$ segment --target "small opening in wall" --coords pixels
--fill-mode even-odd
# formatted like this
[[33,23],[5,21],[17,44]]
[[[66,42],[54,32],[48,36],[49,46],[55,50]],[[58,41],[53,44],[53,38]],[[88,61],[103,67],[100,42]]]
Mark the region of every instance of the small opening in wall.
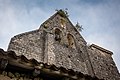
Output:
[[62,32],[57,28],[55,30],[55,40],[59,42],[61,41]]

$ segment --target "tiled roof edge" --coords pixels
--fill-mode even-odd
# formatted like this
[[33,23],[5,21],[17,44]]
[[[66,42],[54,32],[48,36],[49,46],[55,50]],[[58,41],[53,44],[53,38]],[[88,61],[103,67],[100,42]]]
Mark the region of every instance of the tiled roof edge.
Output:
[[[53,74],[60,75],[61,75],[61,71],[63,76],[71,77],[69,78],[78,79],[74,76],[84,77],[89,79],[89,78],[93,80],[102,80],[104,79],[100,79],[95,76],[91,77],[90,75],[84,74],[80,72],[74,71],[71,69],[67,69],[63,67],[57,67],[54,65],[48,65],[47,63],[43,63],[36,61],[38,60],[32,59],[28,59],[23,55],[17,56],[15,52],[13,51],[4,51],[4,50],[0,48],[0,61],[3,59],[7,60],[9,64],[23,68],[27,68],[28,70],[31,69],[29,70],[33,69],[32,70],[34,69],[41,70],[45,72],[49,69],[51,73],[51,69],[52,70],[54,70],[52,72],[56,72]],[[26,62],[28,64],[29,62],[29,65],[26,65]],[[1,65],[0,67],[1,69]]]

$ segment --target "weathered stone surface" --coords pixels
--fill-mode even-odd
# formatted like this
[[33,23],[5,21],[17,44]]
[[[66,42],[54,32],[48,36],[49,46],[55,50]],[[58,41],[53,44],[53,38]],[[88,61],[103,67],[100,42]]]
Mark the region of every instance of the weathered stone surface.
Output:
[[20,74],[16,72],[15,75],[15,77],[19,78],[20,76]]
[[0,74],[0,80],[42,80],[42,78],[38,76],[39,77],[36,77],[31,74],[30,76],[30,74],[26,74],[15,72],[14,74],[14,70],[12,74],[12,72],[8,72],[4,71]]
[[[93,49],[89,49],[89,47],[85,44],[87,44],[86,42],[78,31],[69,20],[68,18],[60,16],[59,14],[56,14],[43,23],[39,29],[25,33],[14,36],[11,40],[8,48],[8,52],[9,50],[16,51],[14,52],[18,55],[23,55],[27,57],[29,59],[33,58],[40,62],[46,63],[51,65],[52,64],[53,64],[58,67],[63,67],[67,69],[71,69],[75,71],[78,71],[85,74],[98,77],[107,80],[119,80],[118,71],[112,58],[110,55],[100,51],[101,50]],[[25,76],[23,77],[26,79],[27,79]]]
[[0,75],[0,80],[11,80],[8,76]]
[[120,79],[118,71],[112,58],[111,55],[97,49],[93,47],[89,50],[90,60],[91,58],[91,63],[93,67],[94,72],[96,76],[102,79],[103,78],[106,80],[119,80]]
[[2,75],[7,76],[7,72],[3,71],[2,74]]
[[34,78],[34,80],[39,80],[39,78]]
[[9,46],[8,50],[14,50],[17,55],[23,55],[27,57],[29,59],[34,58],[39,61],[43,61],[43,54],[42,49],[43,51],[43,45],[42,47],[43,43],[42,45],[43,39],[42,38],[43,36],[40,32],[39,30],[34,30],[36,31],[29,32],[25,34],[23,34],[16,36],[15,37],[11,39],[11,43],[9,44],[10,48]]
[[10,78],[14,78],[15,77],[13,73],[9,72],[8,71],[8,75]]
[[17,78],[13,78],[10,80],[19,80]]
[[[42,62],[50,64],[53,64],[60,67],[64,67],[68,69],[72,69],[76,71],[79,71],[83,73],[88,74],[87,67],[85,62],[83,62],[82,53],[80,53],[79,54],[78,49],[82,50],[80,48],[81,44],[83,45],[87,44],[86,43],[79,33],[80,32],[77,32],[75,28],[70,24],[68,19],[65,19],[64,26],[65,27],[61,27],[61,21],[62,17],[58,15],[55,16],[57,17],[55,17],[49,21],[43,24],[47,24],[47,26],[49,27],[45,28],[42,26],[41,26],[39,30],[32,31],[27,33],[20,34],[12,38],[10,43],[9,46],[8,50],[11,50],[16,51],[14,52],[18,54],[16,55],[24,55],[29,59],[34,58],[39,61]],[[61,34],[60,38],[62,40],[59,42],[55,40],[55,31],[56,29],[60,30]],[[69,44],[70,42],[68,40],[68,34],[71,35],[72,40],[74,47],[71,47],[73,46]],[[78,42],[81,41],[83,42]],[[79,64],[81,65],[78,65]]]
[[23,77],[20,77],[19,80],[23,80]]
[[21,74],[21,77],[24,77],[25,75],[26,74]]

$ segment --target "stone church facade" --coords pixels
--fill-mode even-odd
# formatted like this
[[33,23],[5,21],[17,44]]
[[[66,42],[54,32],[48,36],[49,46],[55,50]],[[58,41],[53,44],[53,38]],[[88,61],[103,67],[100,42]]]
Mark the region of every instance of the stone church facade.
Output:
[[84,75],[88,75],[91,77],[97,77],[97,79],[87,79],[77,78],[75,79],[82,80],[120,80],[120,78],[119,73],[115,64],[112,58],[112,52],[96,45],[94,44],[87,46],[87,43],[76,28],[75,28],[66,15],[63,10],[60,10],[57,12],[42,24],[41,25],[39,29],[32,31],[24,33],[17,35],[12,38],[11,39],[8,49],[8,51],[14,51],[16,55],[17,56],[24,55],[28,60],[34,58],[37,62],[49,65],[53,65],[58,68],[62,67],[66,69],[67,70],[72,70],[75,72],[79,72]]

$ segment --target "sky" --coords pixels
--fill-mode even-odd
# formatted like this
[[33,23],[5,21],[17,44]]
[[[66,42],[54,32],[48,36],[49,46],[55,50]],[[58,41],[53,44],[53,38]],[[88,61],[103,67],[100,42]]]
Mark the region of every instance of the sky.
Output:
[[113,52],[113,56],[112,56],[120,72],[120,28],[120,0],[0,0],[0,48],[7,50],[7,48],[11,38],[16,35],[22,33],[38,29],[41,24],[56,12],[55,10],[58,9],[63,9],[67,8],[68,9],[69,17],[72,22],[74,25],[78,22],[83,27],[83,31],[81,32],[80,32],[89,45],[93,43],[100,46]]

